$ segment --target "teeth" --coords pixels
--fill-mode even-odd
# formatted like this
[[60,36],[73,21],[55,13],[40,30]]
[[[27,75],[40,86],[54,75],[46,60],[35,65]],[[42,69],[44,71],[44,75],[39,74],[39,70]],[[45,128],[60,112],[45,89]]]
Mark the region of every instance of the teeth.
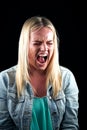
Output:
[[39,54],[41,55],[37,55],[43,57],[48,55],[46,54]]

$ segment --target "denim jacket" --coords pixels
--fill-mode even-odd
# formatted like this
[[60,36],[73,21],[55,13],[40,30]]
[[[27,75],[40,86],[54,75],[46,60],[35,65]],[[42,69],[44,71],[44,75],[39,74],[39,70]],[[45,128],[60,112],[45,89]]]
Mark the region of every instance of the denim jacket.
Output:
[[[24,91],[24,92],[20,97],[19,99],[17,96],[16,85],[15,78],[16,66],[14,66],[10,68],[1,72],[0,75],[0,130],[29,130],[32,116],[32,111],[33,97],[34,97],[32,89],[28,83],[27,82]],[[50,84],[48,87],[47,93],[48,105],[50,110],[53,128],[53,130],[77,130],[79,129],[78,120],[78,110],[79,106],[78,101],[78,89],[77,84],[75,80],[75,78],[72,72],[68,69],[64,67],[60,66],[62,74],[62,90],[59,92],[57,97],[56,98],[52,98],[52,87]]]

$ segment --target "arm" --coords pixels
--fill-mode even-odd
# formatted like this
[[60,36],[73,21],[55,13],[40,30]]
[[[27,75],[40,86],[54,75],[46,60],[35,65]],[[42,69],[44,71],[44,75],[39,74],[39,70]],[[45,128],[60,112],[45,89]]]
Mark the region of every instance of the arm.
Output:
[[78,109],[79,105],[78,100],[78,91],[79,93],[76,81],[74,76],[70,70],[67,74],[66,79],[65,77],[64,87],[65,99],[66,97],[65,111],[63,119],[61,125],[61,130],[77,130],[79,129],[78,120]]
[[2,76],[1,72],[0,74],[0,130],[14,130],[15,126],[14,128],[14,124],[9,114],[7,104],[7,88],[8,84],[6,80],[6,77]]

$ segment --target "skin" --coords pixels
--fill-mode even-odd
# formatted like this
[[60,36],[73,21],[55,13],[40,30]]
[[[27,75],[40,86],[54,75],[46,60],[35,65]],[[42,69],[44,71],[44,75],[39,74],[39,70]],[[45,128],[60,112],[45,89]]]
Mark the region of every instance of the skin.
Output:
[[[52,30],[46,27],[44,27],[38,30],[34,30],[36,31],[31,32],[29,44],[29,55],[28,53],[29,60],[29,64],[31,68],[31,83],[34,89],[34,91],[38,91],[34,93],[38,93],[40,97],[46,95],[46,88],[45,90],[46,82],[46,78],[45,71],[52,57],[54,49],[53,37],[53,33]],[[43,89],[40,89],[41,88]]]
[[[54,47],[53,40],[53,33],[49,28],[45,27],[44,27],[39,30],[37,30],[33,32],[31,32],[29,44],[29,63],[33,70],[34,72],[34,70],[39,72],[43,72],[47,67],[49,63],[49,61],[50,61],[53,54]],[[47,57],[46,61],[44,61],[44,58],[46,55]]]

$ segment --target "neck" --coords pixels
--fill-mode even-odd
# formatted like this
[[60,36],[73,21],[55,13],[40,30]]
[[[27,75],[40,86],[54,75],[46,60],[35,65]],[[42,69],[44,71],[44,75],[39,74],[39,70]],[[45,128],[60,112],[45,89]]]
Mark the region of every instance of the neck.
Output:
[[41,97],[46,96],[46,74],[37,72],[38,71],[34,71],[34,73],[30,75],[30,82],[35,96]]

